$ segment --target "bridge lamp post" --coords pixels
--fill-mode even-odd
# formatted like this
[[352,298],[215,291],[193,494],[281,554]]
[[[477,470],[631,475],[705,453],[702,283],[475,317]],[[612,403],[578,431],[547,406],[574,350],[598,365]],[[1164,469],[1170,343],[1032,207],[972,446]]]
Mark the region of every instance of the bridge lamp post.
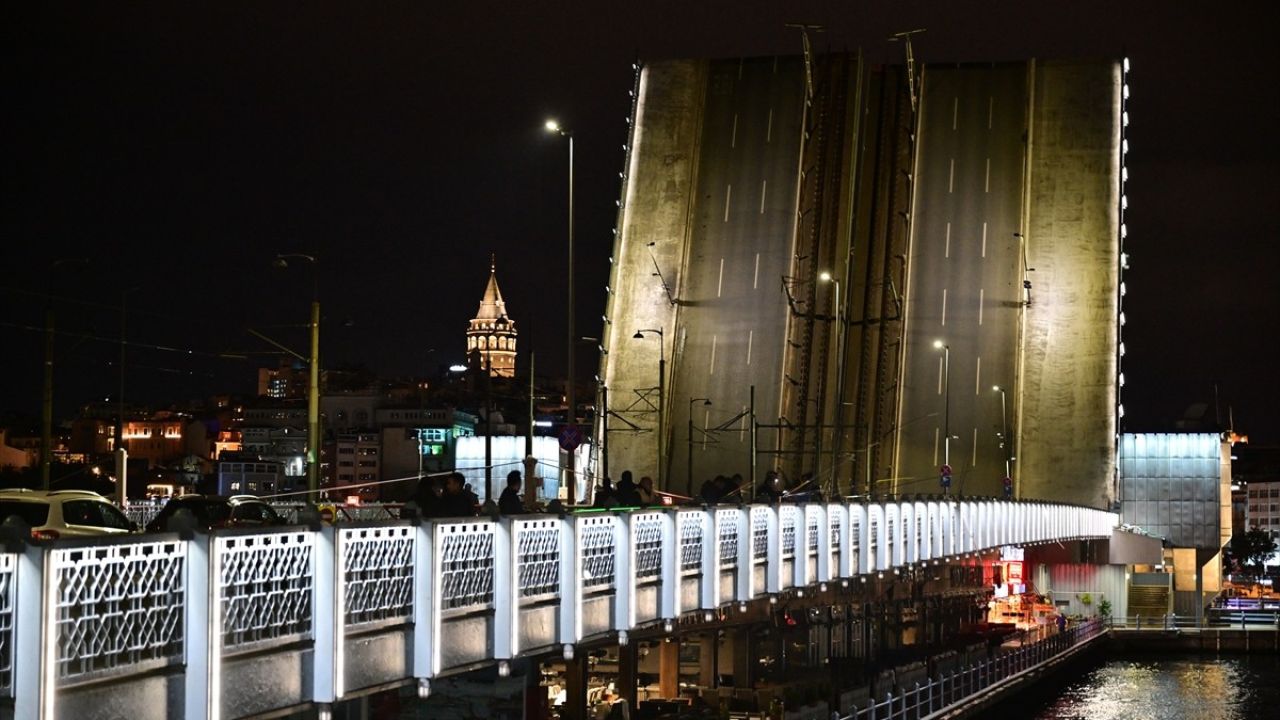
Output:
[[308,384],[308,425],[307,456],[308,500],[313,503],[318,501],[320,457],[320,432],[319,409],[320,404],[319,379],[320,347],[319,343],[320,323],[320,306],[318,296],[318,263],[315,256],[299,253],[277,254],[273,264],[276,268],[289,268],[289,260],[303,260],[310,264],[313,284],[310,319],[310,352],[308,360],[309,371]]
[[663,446],[665,435],[664,407],[665,403],[665,334],[661,328],[637,330],[633,336],[634,339],[644,339],[646,333],[655,333],[659,336],[660,353],[658,379],[658,433],[657,448],[658,466],[657,473],[660,483],[666,484],[663,475],[664,465],[663,461],[664,457]]
[[1004,451],[1005,471],[1005,477],[1011,477],[1011,466],[1009,442],[1007,434],[1007,417],[1006,390],[1000,386],[993,386],[993,391],[1000,393],[1002,416],[1001,447]]
[[693,440],[694,422],[692,413],[695,403],[701,401],[704,407],[708,407],[712,405],[710,398],[690,398],[689,404],[688,427],[688,433],[687,437],[688,441],[687,475],[688,481],[687,492],[691,497],[693,494],[692,486],[693,482],[693,452],[694,444]]
[[[834,446],[832,453],[832,477],[838,492],[839,488],[838,472],[843,436],[843,408],[844,350],[844,325],[840,300],[840,280],[827,271],[822,271],[818,278],[823,282],[834,283],[834,315],[836,323],[836,373],[835,386],[836,390]],[[823,432],[820,427],[819,438],[822,438]],[[821,458],[819,457],[817,466],[821,467]]]
[[949,429],[949,345],[940,339],[934,341],[934,347],[943,351],[943,383],[944,405],[944,465],[949,466],[949,445],[951,437]]
[[[555,119],[548,119],[544,126],[547,132],[567,138],[568,144],[568,212],[567,295],[567,366],[566,401],[568,406],[567,423],[576,427],[575,361],[574,280],[574,138],[572,132],[562,126]],[[566,461],[566,469],[569,482],[569,501],[571,506],[576,503],[575,452],[569,452]]]

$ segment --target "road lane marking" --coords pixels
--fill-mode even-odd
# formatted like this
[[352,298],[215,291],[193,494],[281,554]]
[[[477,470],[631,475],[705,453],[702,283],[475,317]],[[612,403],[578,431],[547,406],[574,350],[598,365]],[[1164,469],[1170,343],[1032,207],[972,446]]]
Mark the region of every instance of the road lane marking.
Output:
[[940,429],[935,426],[934,448],[933,453],[933,465],[939,465],[938,455],[940,435]]
[[957,129],[958,110],[958,97],[953,97],[953,120],[952,129],[955,130]]
[[720,261],[719,270],[719,275],[717,285],[717,296],[718,298],[722,296],[723,273],[724,269],[724,258],[722,257]]
[[975,395],[980,395],[981,385],[981,356],[977,356],[977,365],[975,375]]
[[744,442],[746,438],[746,423],[748,406],[744,405],[741,408],[739,427],[739,441]]
[[950,161],[948,192],[952,194],[954,187],[954,157]]
[[755,265],[753,277],[753,289],[758,289],[758,281],[760,262],[760,253],[756,253],[754,266]]
[[947,298],[947,290],[948,289],[944,288],[942,294],[942,302],[941,325],[945,327],[946,314]]
[[938,358],[938,371],[937,392],[938,396],[943,394],[944,368],[944,356]]
[[746,354],[746,364],[749,365],[751,364],[751,358],[753,346],[753,330],[749,330],[747,353]]
[[717,336],[713,335],[710,355],[709,374],[714,375],[714,370],[715,358],[717,342]]
[[726,195],[725,200],[723,222],[727,222],[729,217],[729,213],[731,202],[731,197],[732,185],[730,184],[726,186]]
[[990,159],[989,156],[986,160],[986,164],[984,184],[984,192],[990,193],[989,192],[990,166]]
[[978,314],[978,325],[982,326],[983,322],[984,294],[985,290],[980,288],[980,292]]
[[759,211],[760,215],[765,213],[765,201],[767,193],[767,180],[762,180],[761,195]]
[[773,114],[773,110],[774,109],[770,108],[768,114],[767,126],[766,139],[766,143],[771,142],[772,124]]
[[702,450],[705,451],[708,437],[705,430],[709,425],[709,409],[704,409],[704,421],[702,426],[704,430],[701,434],[701,440]]
[[971,466],[976,468],[977,442],[977,428],[976,425],[973,429],[972,452]]
[[985,258],[986,254],[987,236],[987,222],[983,222],[982,229],[981,257]]
[[738,116],[736,112],[733,117],[732,127],[731,134],[731,148],[736,148],[736,135],[738,123]]
[[951,223],[947,221],[946,226],[945,240],[944,257],[949,258],[949,250],[951,234]]
[[993,113],[993,96],[989,96],[988,126],[988,129],[992,129]]

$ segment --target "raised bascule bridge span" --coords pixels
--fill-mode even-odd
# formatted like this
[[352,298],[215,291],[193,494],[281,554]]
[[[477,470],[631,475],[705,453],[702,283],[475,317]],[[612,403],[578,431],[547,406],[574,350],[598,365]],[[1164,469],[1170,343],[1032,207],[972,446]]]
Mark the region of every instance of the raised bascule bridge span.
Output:
[[1054,499],[1106,507],[1114,501],[1120,346],[1125,76],[1120,62],[1043,62],[922,65],[912,85],[901,67],[869,66],[854,54],[651,62],[638,71],[606,311],[600,376],[606,410],[596,428],[606,473],[653,476],[660,490],[694,496],[705,479],[738,473],[753,487],[769,469],[780,469],[793,489],[804,481],[838,496],[938,491],[942,465],[950,466],[953,492],[1000,495],[1007,474],[1016,497]]

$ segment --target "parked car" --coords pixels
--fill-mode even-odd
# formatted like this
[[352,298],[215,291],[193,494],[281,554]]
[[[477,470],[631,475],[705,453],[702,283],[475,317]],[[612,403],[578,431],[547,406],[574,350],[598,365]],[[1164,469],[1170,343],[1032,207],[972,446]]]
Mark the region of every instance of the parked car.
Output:
[[269,504],[254,496],[185,495],[172,498],[146,527],[147,532],[165,531],[170,518],[183,509],[190,511],[198,528],[205,530],[231,527],[276,526],[287,524]]
[[38,539],[56,539],[62,537],[80,537],[121,535],[140,530],[114,504],[98,493],[81,490],[40,491],[27,489],[0,489],[0,523],[18,517],[31,528],[31,537]]

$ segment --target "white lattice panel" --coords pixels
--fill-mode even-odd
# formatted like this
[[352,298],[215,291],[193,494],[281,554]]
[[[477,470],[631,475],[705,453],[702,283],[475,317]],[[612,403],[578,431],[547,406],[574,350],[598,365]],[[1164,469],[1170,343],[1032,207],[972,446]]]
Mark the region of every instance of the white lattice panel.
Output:
[[222,645],[227,650],[270,641],[284,641],[310,636],[312,631],[314,564],[314,534],[293,531],[247,535],[215,536],[215,550],[220,568],[223,630]]
[[536,520],[515,520],[517,576],[519,597],[526,598],[554,595],[559,591],[560,549],[561,532],[559,520],[544,518]]
[[186,543],[177,541],[128,543],[76,548],[54,548],[49,551],[49,566],[58,594],[53,600],[57,675],[61,683],[120,671],[152,661],[171,662],[182,658],[185,605],[185,579]]
[[339,540],[342,544],[343,578],[345,585],[345,624],[350,625],[391,620],[403,620],[411,617],[414,600],[414,529],[404,526],[346,529],[339,530]]

